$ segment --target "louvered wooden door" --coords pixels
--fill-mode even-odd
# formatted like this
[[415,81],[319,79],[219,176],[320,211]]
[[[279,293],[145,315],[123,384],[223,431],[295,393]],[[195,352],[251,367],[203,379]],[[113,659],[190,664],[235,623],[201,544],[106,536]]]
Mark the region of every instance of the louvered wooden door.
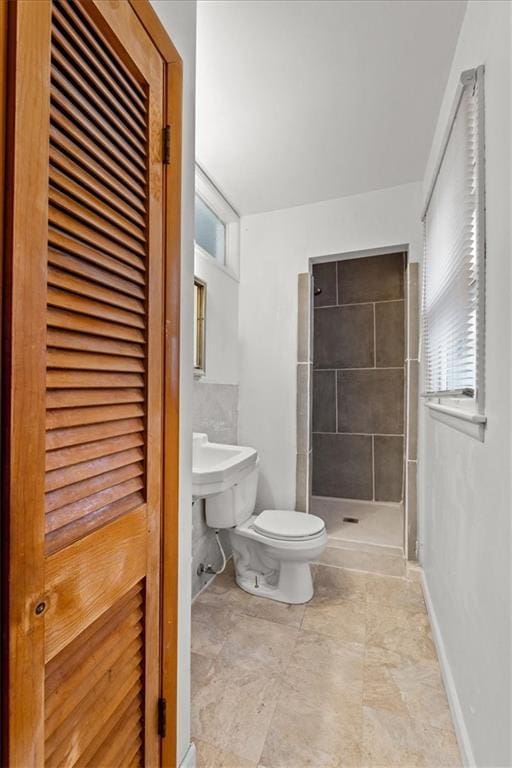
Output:
[[160,595],[163,381],[163,198],[162,135],[165,90],[163,61],[130,4],[124,0],[23,0],[12,7],[15,18],[11,238],[13,253],[11,281],[10,439],[9,496],[11,507],[11,585],[19,579],[10,607],[11,652],[15,653],[9,678],[11,692],[10,753],[12,766],[150,766],[159,764],[157,709],[160,686]]

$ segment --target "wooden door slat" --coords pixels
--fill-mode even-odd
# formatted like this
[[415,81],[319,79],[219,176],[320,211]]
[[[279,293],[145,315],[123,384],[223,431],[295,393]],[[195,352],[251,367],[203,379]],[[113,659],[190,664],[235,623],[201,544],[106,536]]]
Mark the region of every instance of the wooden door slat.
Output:
[[62,2],[53,5],[53,12],[57,30],[61,29],[63,34],[69,42],[69,51],[82,54],[82,62],[86,61],[91,70],[91,76],[101,90],[106,100],[110,100],[114,104],[119,104],[121,114],[126,113],[138,124],[140,132],[145,130],[145,106],[144,101],[133,101],[117,83],[115,78],[111,76],[109,71],[103,66],[101,61],[87,43],[88,39],[87,31],[82,28],[76,16],[72,22],[63,12]]
[[127,466],[134,463],[141,463],[144,459],[144,452],[139,448],[134,448],[129,450],[116,453],[86,462],[46,473],[46,482],[45,487],[47,492],[54,491],[74,484],[121,467]]
[[[110,176],[116,177],[120,195],[131,193],[138,201],[138,210],[145,210],[146,198],[144,187],[127,172],[124,167],[114,163],[110,155],[91,138],[89,134],[74,122],[70,116],[62,111],[53,110],[50,128],[50,137],[53,141],[54,134],[52,127],[56,129],[81,149],[84,154],[84,164],[86,160],[98,173],[103,169],[103,178]],[[75,159],[80,156],[77,152],[74,152]]]
[[101,457],[107,457],[112,454],[133,448],[135,448],[143,445],[143,437],[140,433],[135,432],[107,438],[100,440],[47,452],[46,457],[46,469],[47,473],[87,461]]
[[[52,533],[65,526],[75,523],[82,518],[84,518],[97,511],[137,492],[142,490],[144,484],[141,476],[137,475],[122,482],[99,491],[81,500],[49,512],[45,516],[45,534]],[[125,514],[121,519],[127,518]]]
[[81,426],[98,423],[104,423],[123,419],[143,417],[145,412],[144,405],[140,403],[128,404],[119,404],[114,402],[113,404],[99,406],[64,408],[47,411],[46,426],[48,430],[68,427]]
[[[120,678],[121,682],[115,686],[111,686],[112,696],[106,696],[109,679],[99,681],[88,693],[83,702],[83,710],[73,712],[66,722],[62,724],[54,739],[48,738],[45,745],[48,765],[67,765],[72,764],[73,754],[82,752],[101,728],[101,724],[109,717],[123,699],[135,690],[137,695],[142,688],[140,669],[136,667],[128,673],[123,674]],[[104,704],[101,708],[95,707],[95,703]]]
[[49,287],[48,292],[48,304],[52,307],[76,312],[90,316],[110,320],[117,323],[127,325],[139,329],[144,329],[145,325],[144,318],[139,314],[105,304],[103,301],[98,301],[57,288]]
[[99,65],[87,46],[69,23],[57,5],[54,9],[52,33],[52,43],[58,47],[64,56],[73,61],[77,69],[92,87],[96,89],[102,100],[119,118],[124,119],[130,131],[142,141],[146,139],[144,118],[118,88],[105,71]]
[[139,403],[144,402],[145,395],[143,389],[101,389],[95,390],[91,389],[75,390],[47,390],[46,404],[48,409],[57,409],[75,407],[106,405],[128,403]]
[[[79,201],[68,194],[64,193],[53,184],[54,172],[52,168],[50,172],[50,185],[49,194],[51,210],[58,209],[68,214],[76,221],[100,234],[104,238],[118,244],[124,249],[138,255],[141,259],[145,258],[146,249],[139,240],[124,232],[106,218],[98,215],[87,207],[87,195],[83,194],[83,200]],[[58,170],[55,175],[60,179]],[[54,219],[50,213],[50,222]]]
[[[101,273],[111,274],[115,281],[119,275],[128,285],[135,283],[139,290],[144,292],[145,280],[144,270],[145,266],[142,261],[135,267],[131,266],[88,245],[66,233],[55,229],[49,229],[49,244],[52,254],[59,253],[75,262],[83,263],[83,268],[91,267],[98,268]],[[127,286],[123,284],[122,292],[128,292]],[[96,278],[98,282],[102,281]]]
[[128,174],[135,179],[142,194],[144,193],[145,179],[145,166],[141,168],[138,160],[132,151],[127,160],[128,148],[120,149],[117,143],[113,142],[110,136],[106,133],[104,125],[99,125],[85,113],[83,103],[80,102],[80,96],[73,87],[56,68],[52,68],[51,88],[52,116],[58,111],[68,117],[87,136],[94,142],[96,147],[100,149]]
[[[65,40],[55,27],[52,33],[52,57],[63,76],[71,83],[76,90],[76,96],[87,111],[89,116],[101,115],[101,120],[99,124],[114,141],[118,142],[117,133],[122,135],[135,152],[141,156],[144,170],[147,152],[145,147],[146,137],[136,124],[129,130],[126,124],[126,110],[120,115],[117,110],[112,109],[110,102],[103,99],[101,89],[97,89],[97,82],[90,83],[83,73],[83,64],[76,52],[71,52]],[[67,47],[67,53],[61,52],[61,46],[65,51]]]
[[[72,685],[66,686],[59,697],[61,701],[60,706],[48,714],[45,724],[48,745],[57,744],[68,738],[67,722],[70,718],[75,719],[78,715],[77,708],[85,710],[91,706],[99,708],[101,704],[101,693],[109,694],[108,687],[112,685],[112,681],[119,677],[128,669],[132,670],[141,664],[142,658],[142,644],[141,629],[140,624],[135,630],[127,635],[132,640],[126,645],[126,638],[118,638],[117,647],[109,648],[102,647],[96,665],[87,665],[89,679],[84,679],[78,669],[75,679],[71,681]],[[87,699],[94,686],[96,697],[96,702]]]
[[105,286],[127,295],[141,301],[145,301],[145,293],[143,287],[136,283],[119,277],[111,272],[102,269],[84,260],[53,249],[50,246],[48,254],[48,260],[51,265],[72,274],[89,280],[101,286]]
[[79,351],[55,349],[49,348],[47,354],[47,362],[48,368],[53,368],[70,370],[128,372],[139,373],[143,374],[145,370],[144,361],[138,358],[92,353],[88,353]]
[[[94,200],[98,208],[101,202],[114,212],[124,218],[125,223],[129,223],[140,231],[146,231],[146,221],[144,215],[125,202],[124,198],[112,190],[109,185],[92,173],[89,167],[85,168],[76,157],[70,157],[68,153],[62,151],[61,142],[54,141],[52,136],[52,141],[50,145],[50,161],[54,173],[57,168],[69,179],[74,181],[78,187],[87,191],[90,195],[90,201]],[[73,155],[77,148],[73,147]],[[71,145],[67,144],[68,150]]]
[[140,648],[141,642],[140,622],[143,617],[143,612],[139,610],[137,614],[129,615],[122,624],[104,635],[100,644],[96,643],[90,648],[82,646],[80,655],[71,659],[66,666],[67,675],[51,693],[48,690],[47,680],[45,680],[45,715],[47,734],[53,733],[60,721],[65,719],[68,715],[80,701],[80,693],[86,694],[87,689],[88,675],[93,676],[97,679],[103,676],[111,664],[115,663],[128,649]]
[[125,699],[105,724],[104,732],[100,732],[91,742],[76,762],[74,768],[86,768],[87,766],[112,765],[121,765],[121,763],[106,763],[105,760],[101,761],[99,756],[100,752],[114,737],[123,732],[120,724],[131,721],[136,716],[138,709],[141,705],[141,696],[131,699]]
[[[50,154],[53,150],[58,151],[65,157],[70,157],[70,163],[63,167],[69,173],[71,165],[76,175],[83,181],[85,172],[97,183],[102,184],[102,195],[105,189],[112,204],[123,210],[125,205],[132,206],[132,218],[136,224],[140,224],[146,212],[146,207],[144,199],[130,188],[123,176],[124,170],[120,175],[100,161],[96,160],[96,155],[91,154],[92,145],[84,134],[77,142],[72,131],[72,122],[63,115],[59,115],[54,123],[50,124]],[[51,160],[57,165],[54,154]],[[63,166],[63,159],[59,157],[60,165]],[[91,181],[90,186],[94,186],[94,181]],[[62,129],[58,126],[62,123]]]
[[[121,517],[126,513],[145,506],[144,496],[141,491],[143,484],[139,479],[130,481],[123,486],[115,486],[121,498],[108,500],[104,506],[89,511],[84,515],[75,519],[61,528],[56,529],[52,532],[47,532],[45,536],[45,552],[47,556],[54,554],[68,546],[82,539],[91,532],[105,526],[109,523]],[[130,487],[135,490],[130,491]]]
[[57,369],[47,370],[47,387],[50,389],[57,389],[62,388],[67,389],[102,388],[111,389],[119,387],[122,388],[137,388],[144,387],[144,378],[138,374],[128,373],[77,371],[68,371]]
[[49,328],[54,328],[71,331],[82,332],[89,335],[96,335],[100,337],[115,340],[125,340],[129,342],[133,342],[141,345],[145,343],[145,338],[144,334],[141,330],[114,322],[109,322],[74,312],[48,306],[47,320]]
[[[89,276],[93,280],[100,283],[111,274],[112,278],[111,285],[125,293],[132,293],[138,291],[137,296],[142,299],[145,295],[144,287],[145,283],[144,275],[136,268],[131,267],[115,258],[94,249],[65,233],[55,229],[50,229],[48,236],[50,251],[50,259],[55,259],[58,255],[61,260],[66,259],[70,273],[77,270],[80,263],[82,274]],[[143,270],[145,265],[140,263]],[[123,280],[119,284],[117,280]]]
[[73,275],[65,271],[51,266],[48,271],[48,284],[77,295],[100,301],[115,307],[119,307],[128,311],[143,315],[145,314],[144,302],[141,301],[118,291],[101,286],[87,279]]
[[48,431],[46,435],[47,450],[50,451],[83,443],[91,442],[95,442],[101,439],[143,431],[144,429],[144,423],[142,419],[136,418],[117,421]]
[[139,750],[142,742],[140,724],[136,722],[135,718],[126,717],[125,722],[125,738],[122,739],[118,731],[109,742],[104,742],[101,749],[96,754],[97,765],[122,766],[124,767],[131,757],[134,752]]
[[84,500],[106,489],[110,490],[117,485],[125,481],[141,476],[143,472],[143,462],[139,461],[89,478],[47,493],[45,503],[46,514],[62,510],[79,501]]
[[[50,174],[50,183],[68,197],[77,201],[82,212],[81,218],[99,229],[103,229],[105,220],[115,227],[120,233],[115,239],[124,243],[125,239],[122,233],[142,243],[146,242],[144,227],[134,224],[131,220],[113,208],[108,203],[62,171],[52,163]],[[87,209],[91,210],[94,215],[88,214]]]
[[143,758],[141,754],[141,750],[139,747],[139,750],[135,751],[133,757],[126,762],[126,768],[142,768],[143,762]]
[[73,674],[74,669],[85,658],[104,642],[110,633],[115,631],[117,627],[125,622],[128,618],[139,617],[144,610],[144,591],[139,582],[125,592],[109,610],[103,613],[80,633],[75,639],[61,650],[58,655],[49,660],[45,667],[45,691],[50,695],[68,676]]
[[77,218],[72,214],[62,208],[51,206],[49,212],[49,216],[50,226],[61,230],[65,233],[82,241],[86,245],[98,250],[127,264],[138,269],[143,269],[143,260],[141,256],[100,232]]
[[95,352],[107,355],[116,355],[129,358],[144,359],[144,347],[141,345],[117,340],[113,340],[81,333],[77,333],[65,330],[62,331],[54,328],[48,328],[47,341],[48,347],[52,347],[63,350],[67,349],[77,351]]
[[60,0],[59,4],[61,9],[66,13],[67,18],[71,20],[78,30],[80,35],[86,40],[90,49],[101,63],[103,70],[109,72],[116,80],[123,91],[127,93],[127,97],[132,103],[136,103],[138,108],[144,115],[147,111],[144,90],[134,77],[120,57],[113,51],[112,47],[103,36],[101,43],[92,31],[89,21],[80,6],[67,0]]

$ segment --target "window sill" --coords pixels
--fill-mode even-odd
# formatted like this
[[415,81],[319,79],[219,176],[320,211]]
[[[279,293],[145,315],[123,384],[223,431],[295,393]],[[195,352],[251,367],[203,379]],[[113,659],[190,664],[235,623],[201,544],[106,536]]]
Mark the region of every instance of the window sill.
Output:
[[488,418],[485,415],[460,408],[452,407],[441,404],[435,402],[427,401],[426,405],[430,411],[430,415],[433,419],[453,428],[482,442],[484,441],[485,426]]
[[195,257],[199,256],[202,259],[208,264],[214,267],[236,282],[240,282],[239,276],[235,272],[229,265],[222,263],[195,243]]

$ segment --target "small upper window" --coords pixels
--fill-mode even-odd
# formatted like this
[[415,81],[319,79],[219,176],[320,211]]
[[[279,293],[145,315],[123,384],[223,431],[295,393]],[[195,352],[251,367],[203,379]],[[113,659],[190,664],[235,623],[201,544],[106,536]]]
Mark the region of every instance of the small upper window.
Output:
[[196,194],[195,199],[195,240],[197,245],[222,264],[225,264],[226,230],[226,225],[204,202],[200,196]]
[[197,278],[194,281],[194,370],[195,374],[200,376],[205,374],[205,324],[206,302],[206,284]]
[[484,218],[483,67],[464,73],[444,146],[424,214],[425,251],[424,256],[423,334],[426,377],[426,396],[438,398],[456,398],[459,407],[465,403],[482,411],[483,407],[484,361]]

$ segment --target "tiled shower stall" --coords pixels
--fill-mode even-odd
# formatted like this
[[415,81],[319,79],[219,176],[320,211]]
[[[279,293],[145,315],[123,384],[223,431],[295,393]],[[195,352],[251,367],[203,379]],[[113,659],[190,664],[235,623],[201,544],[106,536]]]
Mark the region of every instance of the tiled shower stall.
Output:
[[405,318],[404,301],[405,254],[397,253],[318,264],[313,267],[314,302],[313,381],[313,495],[352,499],[397,502],[403,499]]
[[298,316],[297,418],[297,509],[311,509],[311,498],[331,500],[348,499],[360,504],[403,504],[406,512],[403,546],[410,559],[414,558],[416,545],[416,460],[418,389],[418,265],[407,261],[407,252],[405,248],[390,252],[353,254],[313,264],[311,274],[299,274]]

